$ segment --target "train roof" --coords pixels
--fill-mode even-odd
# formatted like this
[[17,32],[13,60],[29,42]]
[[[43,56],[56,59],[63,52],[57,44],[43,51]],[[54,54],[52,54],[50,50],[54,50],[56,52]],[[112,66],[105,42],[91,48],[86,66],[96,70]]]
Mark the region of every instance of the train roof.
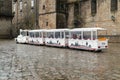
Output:
[[48,32],[52,32],[63,31],[69,31],[71,29],[49,29],[45,31]]
[[37,29],[35,30],[29,30],[29,32],[37,32],[42,31],[46,31],[46,29]]
[[76,28],[74,29],[69,30],[72,31],[94,31],[103,30],[107,30],[104,28]]
[[24,30],[20,29],[22,31],[37,32],[42,31],[51,32],[64,31],[94,31],[103,30],[107,30],[104,28],[97,28],[93,27],[95,28],[81,28],[69,29],[40,29],[30,30],[26,30],[28,29]]
[[30,31],[28,29],[22,30],[24,29],[20,29],[20,31]]

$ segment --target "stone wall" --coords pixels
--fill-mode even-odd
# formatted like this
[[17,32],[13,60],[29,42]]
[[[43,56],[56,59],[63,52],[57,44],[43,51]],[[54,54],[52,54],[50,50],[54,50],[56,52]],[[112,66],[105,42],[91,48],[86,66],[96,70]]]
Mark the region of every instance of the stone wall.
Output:
[[68,21],[67,19],[68,28],[75,28],[74,21],[76,16],[74,10],[75,12],[75,3],[77,2],[79,5],[78,12],[79,16],[81,19],[80,21],[85,25],[79,26],[80,28],[83,27],[83,28],[86,27],[99,27],[106,28],[107,30],[107,31],[106,35],[110,37],[107,38],[109,38],[109,42],[120,42],[120,1],[118,0],[117,1],[117,7],[118,9],[116,11],[112,12],[111,9],[111,0],[95,0],[97,1],[96,4],[96,14],[93,16],[91,13],[91,5],[92,7],[91,1],[93,0],[68,0]]
[[[39,28],[38,25],[39,27],[38,22],[38,15],[39,17],[38,13],[39,15],[38,10],[39,0],[35,0],[33,1],[35,2],[31,3],[31,0],[21,0],[23,1],[19,0],[13,0],[12,4],[13,6],[12,11],[14,15],[14,17],[12,21],[12,23],[14,27],[14,34],[16,34],[16,37],[19,32],[19,29],[35,29]],[[31,5],[33,4],[33,6]]]
[[10,0],[0,0],[0,38],[12,38],[12,21],[11,23],[12,19],[12,1]]
[[56,0],[40,0],[39,3],[39,12],[40,16],[41,14],[54,13],[56,10]]
[[63,28],[67,27],[66,24],[66,18],[65,14],[60,12],[58,8],[59,6],[57,5],[61,4],[58,2],[62,2],[62,3],[66,0],[40,0],[39,3],[39,24],[40,28],[49,29],[59,28]]
[[[111,12],[111,0],[97,0],[97,12],[94,17],[93,15],[92,17],[91,10],[91,0],[81,0],[83,1],[79,2],[79,8],[80,6],[79,10],[80,12],[79,11],[80,18],[82,18],[83,23],[84,21],[84,25],[79,27],[99,27],[106,28],[107,30],[107,34],[105,35],[120,35],[120,1],[118,0],[118,10],[115,12]],[[74,26],[73,23],[75,17],[74,12],[74,5],[75,7],[74,3],[78,0],[68,0],[69,5],[68,8],[68,19],[67,24],[68,22],[68,27],[70,28]],[[112,16],[114,19],[116,20],[112,20]]]
[[56,28],[56,0],[40,0],[39,3],[39,24],[40,28],[45,29]]
[[0,16],[11,16],[12,14],[12,0],[0,0]]
[[109,41],[109,43],[120,43],[120,36],[116,36],[118,35],[114,36],[109,36],[107,37]]
[[39,18],[40,19],[39,22],[40,24],[39,25],[41,29],[55,29],[56,27],[56,13],[54,13],[50,14],[40,15]]
[[6,18],[8,19],[4,18],[0,18],[0,38],[12,38],[12,28],[11,17],[10,19]]
[[57,19],[56,24],[57,27],[55,28],[67,28],[67,24],[66,15],[61,13],[57,13],[56,21]]
[[[111,5],[110,0],[104,0],[106,1],[100,0],[98,0],[97,5],[97,12],[95,16],[91,16],[91,4],[90,3],[92,2],[89,2],[89,5],[87,4],[81,7],[83,8],[82,13],[83,15],[84,13],[83,17],[84,15],[85,23],[86,21],[85,27],[100,27],[108,29],[107,30],[107,35],[120,35],[120,24],[119,26],[120,22],[120,15],[119,17],[120,13],[120,6],[119,8],[120,4],[119,0],[118,2],[118,9],[115,13],[111,12]],[[114,22],[111,18],[113,15],[115,17],[115,21]],[[83,7],[85,6],[88,8]]]

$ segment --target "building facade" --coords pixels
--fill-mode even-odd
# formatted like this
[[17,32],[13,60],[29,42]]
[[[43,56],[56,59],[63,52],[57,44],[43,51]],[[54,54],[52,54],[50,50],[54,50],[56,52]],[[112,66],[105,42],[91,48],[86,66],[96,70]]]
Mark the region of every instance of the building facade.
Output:
[[12,9],[14,10],[12,10],[14,17],[12,21],[14,28],[14,33],[13,31],[14,35],[17,35],[19,33],[19,29],[35,29],[39,28],[38,21],[38,6],[39,0],[13,0],[12,5],[13,3]]
[[120,35],[120,0],[68,0],[68,21],[67,19],[68,27],[72,28],[71,27],[98,27],[106,28],[107,30],[106,36],[107,35]]
[[39,0],[39,24],[40,28],[44,29],[43,28],[49,29],[52,28],[63,28],[67,27],[66,20],[66,9],[65,11],[66,7],[65,4],[67,0]]
[[12,1],[10,0],[0,0],[0,38],[11,38],[12,36],[12,28],[11,30],[12,26]]
[[[100,27],[108,29],[106,35],[120,35],[120,14],[120,1],[118,0],[14,0],[13,3],[13,8],[14,14],[13,23],[16,27],[17,28],[30,28],[32,27],[34,29],[38,28],[42,29],[61,28],[73,28],[92,27]],[[15,6],[17,7],[14,7]]]

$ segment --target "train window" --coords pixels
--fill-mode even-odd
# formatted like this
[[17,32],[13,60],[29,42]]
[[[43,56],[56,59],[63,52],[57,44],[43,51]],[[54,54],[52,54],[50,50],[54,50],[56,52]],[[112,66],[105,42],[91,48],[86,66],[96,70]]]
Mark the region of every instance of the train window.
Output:
[[35,35],[36,38],[40,37],[39,36],[39,32],[36,32]]
[[31,31],[30,33],[30,37],[34,37],[34,35]]
[[34,33],[32,31],[32,37],[35,37]]
[[98,32],[98,36],[105,36],[107,32],[105,31],[107,30],[99,30]]
[[24,31],[23,30],[20,34],[23,36],[26,36],[26,32]]
[[27,36],[27,31],[24,31],[24,36]]
[[22,31],[19,33],[24,36],[24,32]]
[[47,34],[47,38],[50,38],[50,35],[48,31]]
[[55,38],[60,38],[60,32],[55,32]]
[[78,32],[74,31],[76,32],[71,32],[71,38],[76,39],[81,39],[82,37],[81,36],[81,32],[77,31]]
[[101,30],[99,31],[98,32],[98,38],[106,37],[104,36],[107,35],[107,31],[105,30]]
[[93,40],[95,40],[97,38],[96,31],[93,31]]
[[48,32],[47,35],[48,38],[54,38],[54,32]]
[[71,38],[76,39],[77,39],[77,37],[75,33],[76,32],[71,32]]
[[91,39],[91,31],[84,31],[83,34],[83,39],[88,40],[86,39]]
[[65,32],[65,38],[68,39],[69,37],[69,32]]
[[31,37],[31,33],[29,31],[29,37]]

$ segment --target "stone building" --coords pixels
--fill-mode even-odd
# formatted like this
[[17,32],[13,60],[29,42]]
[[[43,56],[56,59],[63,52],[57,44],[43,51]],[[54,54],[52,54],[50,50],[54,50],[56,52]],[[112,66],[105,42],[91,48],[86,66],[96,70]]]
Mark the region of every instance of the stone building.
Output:
[[[13,3],[13,10],[14,14],[13,23],[16,27],[17,28],[39,28],[43,29],[43,28],[47,29],[54,28],[73,28],[92,27],[100,27],[107,28],[107,32],[106,35],[120,35],[120,15],[120,1],[118,0],[14,0]],[[14,7],[15,6],[17,7]]]
[[39,28],[38,21],[38,6],[39,0],[13,0],[12,5],[13,3],[12,9],[14,10],[12,10],[14,17],[12,21],[14,28],[14,33],[13,31],[14,35],[17,35],[19,33],[19,29],[35,29]]
[[65,11],[66,7],[65,4],[67,0],[39,0],[39,24],[40,28],[44,28],[48,29],[53,28],[63,28],[67,27],[66,22],[66,9]]
[[0,0],[0,38],[11,38],[12,34],[12,28],[11,30],[12,26],[12,1],[10,0]]
[[107,30],[107,31],[106,35],[120,35],[120,0],[68,0],[67,5],[68,3],[68,16],[67,23],[69,28],[78,27],[99,27],[106,28]]

